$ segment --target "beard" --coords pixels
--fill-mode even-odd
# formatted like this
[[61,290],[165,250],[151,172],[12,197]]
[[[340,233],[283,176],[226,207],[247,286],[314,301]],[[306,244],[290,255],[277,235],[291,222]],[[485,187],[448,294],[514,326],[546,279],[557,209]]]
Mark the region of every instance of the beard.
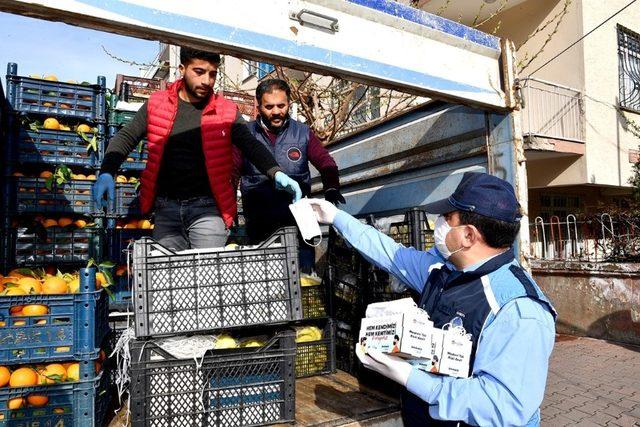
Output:
[[212,88],[204,87],[193,85],[190,82],[186,81],[184,86],[186,91],[192,96],[201,100],[205,100],[210,96],[212,92]]

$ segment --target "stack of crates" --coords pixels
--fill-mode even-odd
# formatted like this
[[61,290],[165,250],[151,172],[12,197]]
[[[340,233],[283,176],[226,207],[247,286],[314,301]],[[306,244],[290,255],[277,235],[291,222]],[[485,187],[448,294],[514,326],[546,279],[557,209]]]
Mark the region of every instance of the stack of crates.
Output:
[[3,381],[10,380],[0,388],[0,425],[33,426],[38,425],[101,426],[105,424],[110,398],[108,391],[109,372],[104,365],[105,354],[101,347],[109,331],[107,295],[103,289],[96,290],[96,269],[81,269],[79,279],[79,288],[76,293],[56,294],[22,294],[0,295],[0,343],[0,374]]
[[[133,246],[133,262],[134,326],[136,339],[130,343],[132,354],[130,400],[133,426],[179,425],[260,425],[294,421],[295,412],[296,332],[290,327],[302,319],[302,310],[296,229],[290,227],[279,230],[258,246],[245,248],[193,250],[177,253],[148,238],[137,240]],[[167,346],[167,338],[187,335],[212,335],[217,337],[217,349],[209,350],[197,361],[192,357],[180,357]]]
[[[338,369],[354,374],[359,373],[359,364],[355,357],[354,350],[360,328],[360,321],[364,314],[368,304],[411,297],[417,300],[419,296],[407,289],[402,290],[392,283],[393,278],[386,272],[371,265],[332,230],[327,255],[327,269],[325,277],[331,290],[331,312],[336,324],[336,356]],[[426,250],[433,246],[433,232],[429,224],[426,213],[418,208],[412,208],[404,213],[388,217],[378,217],[370,216],[362,221],[379,229],[397,242],[406,246]]]
[[[2,227],[4,268],[27,267],[75,268],[86,263],[91,258],[100,259],[104,235],[102,224],[103,213],[93,202],[91,191],[103,150],[105,135],[105,78],[100,76],[95,85],[58,82],[54,77],[43,78],[19,76],[16,63],[9,63],[7,69],[7,127],[2,152],[4,160],[2,167],[4,202],[2,210]],[[56,182],[57,172],[64,176],[60,183]]]
[[[124,161],[116,178],[116,187],[115,202],[109,211],[110,219],[108,223],[108,238],[109,258],[117,265],[114,272],[116,281],[111,302],[111,310],[119,312],[126,312],[131,310],[131,279],[128,261],[132,242],[142,237],[151,235],[153,226],[148,219],[143,217],[140,208],[138,198],[138,190],[140,174],[145,169],[147,160],[147,141],[143,139]],[[118,74],[116,78],[114,92],[109,96],[108,127],[108,139],[110,140],[121,128],[132,120],[136,113],[130,109],[139,109],[152,93],[165,88],[167,84],[161,80],[140,78]],[[118,108],[119,103],[128,108]]]

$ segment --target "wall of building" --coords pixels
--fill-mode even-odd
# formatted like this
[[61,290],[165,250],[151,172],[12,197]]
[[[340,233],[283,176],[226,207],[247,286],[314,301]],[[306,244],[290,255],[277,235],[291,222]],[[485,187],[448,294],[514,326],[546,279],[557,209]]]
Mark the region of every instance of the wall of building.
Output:
[[572,262],[533,261],[532,266],[533,277],[554,305],[559,315],[556,327],[559,333],[565,333],[640,345],[640,264],[596,264]]
[[[617,110],[619,91],[618,74],[619,70],[617,30],[618,24],[640,34],[640,5],[633,5],[590,35],[584,40],[585,70],[585,89],[587,96],[585,100],[587,172],[588,182],[606,185],[627,186],[631,174],[632,164],[629,160],[629,149],[638,149],[640,140],[626,129],[626,123],[621,119]],[[586,32],[594,28],[629,2],[625,0],[610,0],[606,2],[606,8],[600,0],[581,0],[583,4],[583,26]],[[640,123],[640,114],[626,113],[629,118]]]

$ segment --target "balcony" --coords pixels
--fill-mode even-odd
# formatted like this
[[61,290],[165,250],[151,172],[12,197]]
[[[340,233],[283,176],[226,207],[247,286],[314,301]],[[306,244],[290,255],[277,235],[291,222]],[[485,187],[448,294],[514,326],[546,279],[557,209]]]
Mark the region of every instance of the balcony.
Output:
[[567,155],[583,155],[585,139],[584,131],[585,121],[582,93],[578,90],[557,84],[533,78],[522,79],[523,108],[522,113],[523,134],[528,158],[542,158],[550,156],[555,156],[560,153]]

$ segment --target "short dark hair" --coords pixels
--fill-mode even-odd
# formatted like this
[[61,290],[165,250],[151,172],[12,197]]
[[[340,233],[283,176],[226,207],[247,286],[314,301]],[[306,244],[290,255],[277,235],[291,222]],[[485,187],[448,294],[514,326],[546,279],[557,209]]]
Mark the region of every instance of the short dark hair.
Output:
[[488,245],[493,248],[503,248],[511,246],[516,240],[520,227],[520,222],[508,222],[495,219],[475,213],[464,211],[459,211],[460,224],[465,225],[472,225],[476,227]]
[[284,80],[278,79],[267,79],[260,82],[256,89],[256,99],[259,105],[261,102],[262,97],[265,93],[269,93],[275,90],[280,90],[285,92],[288,100],[290,100],[291,90],[288,84]]
[[217,53],[194,49],[183,45],[180,49],[180,61],[182,65],[186,65],[193,59],[198,59],[207,61],[217,65],[219,65],[221,61],[221,56]]

